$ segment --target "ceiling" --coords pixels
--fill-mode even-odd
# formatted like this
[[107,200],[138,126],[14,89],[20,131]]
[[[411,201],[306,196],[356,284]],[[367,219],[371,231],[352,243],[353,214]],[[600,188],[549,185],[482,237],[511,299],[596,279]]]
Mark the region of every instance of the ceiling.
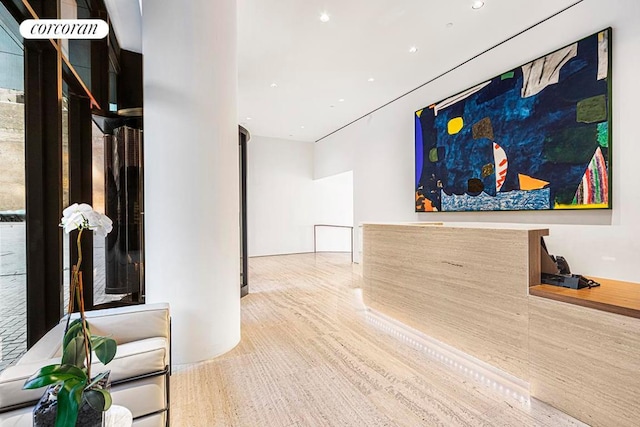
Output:
[[[315,141],[424,83],[494,45],[509,38],[530,26],[579,1],[575,0],[486,0],[483,8],[472,10],[473,0],[270,0],[238,0],[238,18],[239,121],[254,135],[309,141]],[[105,0],[119,41],[125,49],[141,52],[140,10],[139,0]],[[329,22],[322,22],[319,17],[324,11],[330,16]],[[413,54],[409,50],[413,45],[418,49]]]

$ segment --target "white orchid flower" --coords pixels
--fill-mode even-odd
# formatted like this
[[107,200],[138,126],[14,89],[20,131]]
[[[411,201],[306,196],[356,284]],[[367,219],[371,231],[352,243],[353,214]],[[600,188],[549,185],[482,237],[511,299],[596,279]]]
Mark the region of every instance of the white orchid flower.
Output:
[[89,219],[89,228],[95,232],[98,236],[102,237],[106,237],[108,233],[112,231],[112,220],[108,217],[95,211],[93,211]]
[[112,221],[105,215],[98,213],[88,204],[79,204],[75,203],[63,210],[63,215],[60,226],[64,228],[65,233],[69,234],[73,230],[77,229],[81,230],[86,229],[92,230],[101,237],[105,237],[112,229]]
[[93,211],[92,207],[87,204],[79,204],[75,203],[63,210],[63,216],[61,220],[61,225],[64,229],[65,233],[69,234],[72,231],[76,229],[85,228],[86,219],[86,215]]

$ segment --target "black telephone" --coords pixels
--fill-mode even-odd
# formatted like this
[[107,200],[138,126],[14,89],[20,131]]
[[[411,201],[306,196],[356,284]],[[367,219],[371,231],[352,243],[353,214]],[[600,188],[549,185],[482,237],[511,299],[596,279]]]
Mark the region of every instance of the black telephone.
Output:
[[543,238],[541,238],[542,256],[542,270],[541,279],[542,283],[552,285],[575,289],[590,288],[600,286],[600,284],[581,275],[575,274],[571,274],[569,264],[563,256],[557,256],[549,255]]
[[547,284],[575,289],[590,288],[600,286],[599,283],[578,274],[557,274],[541,273],[541,280],[543,284]]

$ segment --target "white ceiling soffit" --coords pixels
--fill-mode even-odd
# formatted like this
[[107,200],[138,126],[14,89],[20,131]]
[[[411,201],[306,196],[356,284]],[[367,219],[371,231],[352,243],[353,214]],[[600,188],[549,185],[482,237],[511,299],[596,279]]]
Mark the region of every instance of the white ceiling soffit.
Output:
[[142,29],[141,0],[105,0],[105,4],[120,47],[123,49],[138,53],[142,53]]
[[[577,2],[577,0],[487,0],[481,9],[472,10],[473,0],[304,0],[238,0],[239,120],[252,134],[313,142],[383,105],[483,51]],[[331,20],[321,23],[320,16],[325,10]],[[409,50],[413,45],[418,49],[413,54]],[[424,99],[425,104],[436,100]]]

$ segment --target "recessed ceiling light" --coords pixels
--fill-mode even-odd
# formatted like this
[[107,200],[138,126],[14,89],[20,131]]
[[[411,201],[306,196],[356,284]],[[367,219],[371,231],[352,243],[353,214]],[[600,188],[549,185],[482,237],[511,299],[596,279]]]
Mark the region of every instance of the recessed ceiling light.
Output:
[[306,126],[301,126],[301,129],[304,129],[305,127]]
[[322,14],[321,12],[320,18],[319,18],[321,22],[325,23],[329,21],[330,19],[330,17],[328,13],[327,12],[323,12]]
[[484,5],[485,4],[484,1],[479,0],[475,0],[472,5],[472,9],[476,10],[482,8]]
[[410,47],[409,51],[410,53],[414,53],[418,51],[416,50],[418,50],[416,46],[411,46],[413,47]]
[[452,22],[450,22],[446,24],[447,29],[448,28],[452,28],[454,25],[454,23]]
[[343,102],[346,100],[342,98],[338,100],[340,101],[338,102]]
[[271,82],[270,87],[275,88],[278,86],[275,82],[273,83],[272,84]]
[[375,79],[373,77],[369,77],[371,78],[368,78],[368,82],[373,82]]
[[252,120],[252,118],[250,117],[246,117],[246,120]]
[[328,106],[331,108],[332,108],[336,107],[333,105]]

